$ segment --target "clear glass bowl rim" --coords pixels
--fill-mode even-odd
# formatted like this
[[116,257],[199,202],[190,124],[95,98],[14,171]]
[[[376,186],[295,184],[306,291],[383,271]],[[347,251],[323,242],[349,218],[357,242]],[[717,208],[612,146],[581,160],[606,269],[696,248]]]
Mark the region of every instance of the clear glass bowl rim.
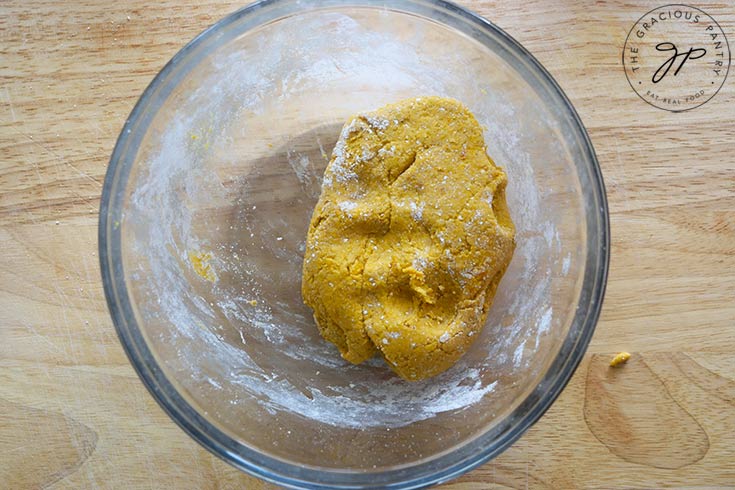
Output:
[[[143,93],[124,125],[112,154],[103,187],[100,207],[98,235],[100,264],[106,299],[118,336],[131,363],[146,387],[166,413],[186,432],[206,449],[238,468],[267,481],[290,488],[307,489],[412,489],[423,488],[452,479],[490,460],[505,450],[542,416],[565,387],[583,357],[598,320],[603,301],[609,265],[610,237],[607,200],[601,170],[591,141],[576,111],[557,83],[536,59],[508,34],[487,20],[460,6],[441,0],[262,0],[236,11],[212,25],[181,49],[156,76]],[[336,7],[375,7],[412,13],[457,29],[494,46],[517,63],[514,67],[526,72],[527,79],[536,79],[537,87],[557,100],[586,157],[587,167],[576,170],[586,171],[590,186],[586,195],[585,209],[588,228],[587,257],[579,305],[569,332],[559,352],[540,383],[516,409],[498,426],[455,449],[434,459],[401,469],[379,472],[351,472],[307,468],[265,455],[234,440],[205,419],[178,393],[155,360],[137,324],[124,280],[120,226],[121,203],[136,151],[146,128],[176,82],[202,58],[205,47],[212,49],[227,40],[222,34],[235,24],[251,22],[250,30],[274,19],[313,9]]]

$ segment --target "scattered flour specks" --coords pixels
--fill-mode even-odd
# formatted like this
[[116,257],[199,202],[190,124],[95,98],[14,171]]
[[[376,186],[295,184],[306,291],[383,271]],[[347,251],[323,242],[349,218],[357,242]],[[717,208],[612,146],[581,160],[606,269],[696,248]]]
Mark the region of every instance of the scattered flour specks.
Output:
[[423,202],[417,205],[417,203],[411,200],[410,204],[411,214],[412,218],[416,221],[420,221],[423,217],[423,213],[425,205]]
[[365,118],[368,122],[372,128],[376,129],[381,131],[387,129],[390,124],[390,121],[386,119],[366,115]]
[[339,207],[342,211],[346,212],[350,212],[357,208],[358,204],[354,201],[353,201],[346,200],[339,203]]
[[544,313],[539,321],[537,330],[539,334],[546,333],[550,329],[552,317],[552,310],[550,306]]
[[566,275],[568,274],[571,262],[571,255],[569,254],[563,259],[562,268],[562,275]]
[[525,346],[525,339],[524,341],[520,343],[514,352],[513,357],[513,363],[515,367],[520,367],[523,358],[523,354]]

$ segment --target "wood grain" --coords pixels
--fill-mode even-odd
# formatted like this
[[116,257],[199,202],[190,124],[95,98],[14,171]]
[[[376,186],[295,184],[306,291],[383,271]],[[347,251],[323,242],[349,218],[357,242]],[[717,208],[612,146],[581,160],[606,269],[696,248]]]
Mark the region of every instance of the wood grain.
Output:
[[[642,14],[664,2],[584,1],[580,0],[511,2],[468,0],[459,2],[487,17],[519,40],[545,65],[573,101],[594,142],[608,188],[613,241],[610,277],[603,314],[588,354],[569,386],[543,419],[502,456],[442,488],[453,490],[544,488],[735,488],[735,156],[735,78],[732,74],[719,94],[701,108],[677,115],[647,106],[629,89],[619,59],[627,31]],[[105,305],[96,255],[97,208],[108,159],[121,126],[145,86],[182,44],[242,3],[226,1],[109,2],[98,0],[63,2],[11,0],[0,4],[0,240],[3,258],[0,277],[0,484],[9,488],[142,488],[263,489],[272,487],[240,473],[203,450],[170,421],[144,389],[120,348]],[[734,42],[735,10],[726,1],[697,4],[714,17]],[[629,364],[610,372],[606,362],[618,349],[634,352]]]

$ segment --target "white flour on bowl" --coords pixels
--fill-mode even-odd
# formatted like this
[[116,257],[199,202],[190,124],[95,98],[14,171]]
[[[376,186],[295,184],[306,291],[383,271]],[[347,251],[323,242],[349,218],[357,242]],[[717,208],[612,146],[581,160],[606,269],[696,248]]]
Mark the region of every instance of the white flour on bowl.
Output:
[[[523,109],[487,84],[462,54],[436,51],[430,61],[394,37],[367,30],[347,15],[324,13],[301,25],[304,33],[328,26],[333,35],[317,38],[288,29],[264,34],[259,48],[225,51],[209,61],[213,74],[176,101],[169,120],[152,139],[138,187],[131,194],[125,218],[126,238],[143,261],[125,263],[130,281],[136,284],[139,319],[161,325],[148,341],[177,355],[165,354],[165,367],[197,402],[203,384],[227,397],[232,407],[254,400],[270,412],[288,411],[325,424],[342,427],[400,427],[450,411],[462,410],[490,396],[508,396],[516,390],[513,379],[533,380],[543,368],[546,353],[537,350],[559,322],[550,303],[552,266],[561,262],[559,232],[545,212],[545,190],[534,170],[527,144],[536,137],[516,119]],[[299,291],[306,227],[321,184],[322,172],[341,125],[354,112],[371,110],[398,98],[423,94],[456,97],[469,106],[485,129],[489,155],[506,170],[509,180],[507,199],[517,230],[517,250],[499,291],[485,329],[466,356],[455,367],[437,377],[414,384],[398,379],[377,358],[357,367],[342,360],[335,347],[320,338],[308,309],[301,304]],[[287,114],[294,120],[268,125],[262,121]],[[546,115],[539,112],[536,131],[543,135]],[[325,38],[344,40],[344,45],[324,47]],[[207,261],[194,268],[191,253]],[[420,217],[422,209],[412,202],[412,212]],[[570,270],[568,255],[564,260],[564,274]],[[200,273],[206,267],[211,276]]]

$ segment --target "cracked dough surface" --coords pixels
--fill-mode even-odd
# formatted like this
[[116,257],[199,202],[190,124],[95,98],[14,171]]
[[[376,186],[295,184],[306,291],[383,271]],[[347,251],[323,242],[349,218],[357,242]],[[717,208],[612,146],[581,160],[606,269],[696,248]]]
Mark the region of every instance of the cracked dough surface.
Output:
[[466,107],[454,100],[436,97],[423,97],[405,100],[370,113],[358,115],[345,124],[324,175],[322,191],[312,217],[307,238],[303,272],[302,293],[305,303],[311,307],[322,337],[336,345],[345,359],[357,365],[379,352],[396,373],[407,380],[418,380],[433,376],[451,367],[466,351],[483,326],[498,285],[513,255],[515,230],[507,209],[505,195],[506,175],[487,155],[481,127]]

